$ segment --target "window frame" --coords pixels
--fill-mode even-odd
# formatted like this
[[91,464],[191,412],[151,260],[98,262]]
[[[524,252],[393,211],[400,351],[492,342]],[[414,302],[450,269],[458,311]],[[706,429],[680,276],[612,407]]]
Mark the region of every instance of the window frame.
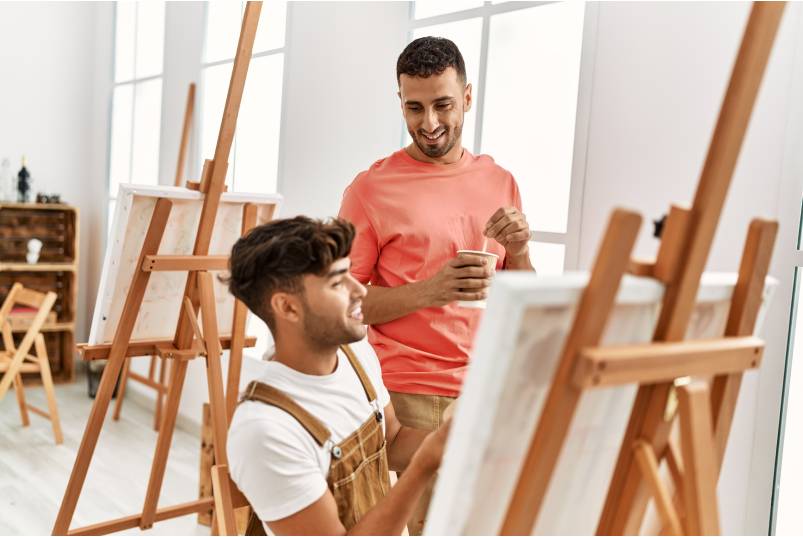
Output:
[[[235,58],[234,54],[229,58],[210,61],[205,61],[209,10],[209,4],[207,1],[204,6],[202,50],[198,68],[198,92],[196,98],[195,118],[193,122],[193,141],[191,149],[191,170],[196,166],[202,167],[204,160],[213,158],[213,155],[204,155],[203,141],[204,115],[203,103],[207,89],[204,83],[204,75],[206,69],[228,64],[233,64]],[[280,116],[278,139],[276,170],[276,191],[280,190],[281,182],[280,172],[283,165],[283,136],[285,124],[285,109],[284,102],[286,91],[289,53],[288,38],[290,26],[292,7],[292,2],[286,1],[284,40],[284,46],[252,53],[250,60],[258,59],[269,56],[282,55],[282,70]],[[235,133],[231,153],[231,160],[228,164],[231,171],[232,184],[228,186],[233,191],[237,191],[236,180],[237,133]],[[241,17],[246,3],[241,0]]]
[[[585,6],[578,89],[567,223],[566,232],[549,232],[532,229],[530,242],[537,242],[563,245],[565,249],[563,270],[578,270],[580,261],[583,197],[585,178],[588,132],[590,121],[591,95],[594,59],[596,54],[596,38],[599,5],[591,3]],[[509,1],[495,4],[487,1],[481,6],[418,19],[415,18],[415,2],[411,1],[409,9],[409,20],[407,42],[412,41],[415,31],[427,27],[478,18],[482,20],[479,69],[474,96],[474,104],[476,111],[474,138],[471,145],[472,153],[479,154],[482,142],[483,119],[485,106],[485,91],[488,63],[491,18],[495,15],[534,8],[554,3],[553,1]],[[407,130],[402,120],[401,131],[401,147],[406,145]]]
[[[112,155],[114,126],[113,126],[115,103],[114,97],[117,89],[124,86],[132,86],[132,95],[130,115],[131,120],[130,129],[128,175],[130,184],[134,163],[133,152],[135,140],[134,135],[136,128],[136,90],[138,84],[161,80],[161,90],[159,106],[160,125],[162,121],[162,105],[164,98],[166,37],[167,27],[167,3],[163,1],[164,16],[162,48],[162,68],[159,74],[136,77],[136,68],[138,45],[135,37],[133,63],[135,70],[133,78],[115,81],[117,64],[116,59],[117,45],[117,22],[119,2],[115,2],[112,20],[112,56],[110,76],[108,135],[107,140],[107,165],[105,186],[106,190],[106,232],[103,237],[108,235],[113,216],[110,212],[111,206],[117,202],[117,194],[113,195],[111,191]],[[134,20],[134,36],[138,36],[139,18],[139,4],[135,3],[136,14]],[[156,157],[158,171],[158,162],[162,152],[161,141],[161,124],[160,133],[159,153]],[[157,174],[157,184],[160,179]]]

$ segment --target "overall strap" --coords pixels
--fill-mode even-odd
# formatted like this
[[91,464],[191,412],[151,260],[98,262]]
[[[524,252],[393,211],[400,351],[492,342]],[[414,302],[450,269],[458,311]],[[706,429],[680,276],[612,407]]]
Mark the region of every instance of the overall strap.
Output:
[[283,392],[269,385],[256,381],[252,381],[248,386],[242,400],[250,400],[257,401],[280,408],[296,419],[311,435],[320,446],[324,447],[331,435],[329,431],[320,421],[299,405]]
[[377,399],[377,395],[371,382],[355,354],[349,345],[341,345],[340,348],[346,355],[357,375],[364,389],[369,402],[373,403]]

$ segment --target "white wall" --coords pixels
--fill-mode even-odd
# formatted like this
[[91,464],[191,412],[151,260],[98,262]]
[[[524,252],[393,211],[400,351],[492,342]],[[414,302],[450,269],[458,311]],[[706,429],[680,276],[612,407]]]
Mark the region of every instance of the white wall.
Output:
[[[580,229],[580,266],[589,268],[611,209],[617,206],[638,209],[646,220],[636,247],[636,255],[654,256],[657,245],[649,220],[666,213],[670,203],[690,205],[748,13],[747,3],[611,3],[600,3],[591,97],[582,217]],[[771,274],[782,280],[763,330],[768,343],[761,372],[748,374],[744,381],[719,490],[724,533],[763,534],[767,532],[792,274],[785,252],[794,244],[801,192],[801,178],[789,172],[801,165],[800,107],[792,108],[803,92],[799,78],[793,88],[793,72],[803,69],[795,55],[803,34],[800,5],[790,5],[782,24],[745,141],[708,264],[710,270],[737,271],[748,224],[753,217],[776,218],[782,223]]]
[[279,190],[287,199],[283,214],[287,216],[303,213],[318,217],[336,215],[344,189],[358,172],[367,169],[373,162],[400,148],[401,118],[395,74],[396,59],[406,44],[409,9],[407,2],[299,2],[291,4],[287,62]]
[[14,171],[19,169],[21,155],[25,155],[34,181],[32,192],[61,193],[64,201],[78,207],[80,211],[79,264],[76,340],[84,340],[88,327],[87,307],[93,300],[99,254],[98,237],[103,225],[100,186],[105,184],[106,138],[108,101],[100,91],[99,82],[109,76],[109,49],[104,40],[111,27],[101,23],[104,13],[111,12],[109,3],[47,2],[0,2],[0,136],[0,158],[10,157]]

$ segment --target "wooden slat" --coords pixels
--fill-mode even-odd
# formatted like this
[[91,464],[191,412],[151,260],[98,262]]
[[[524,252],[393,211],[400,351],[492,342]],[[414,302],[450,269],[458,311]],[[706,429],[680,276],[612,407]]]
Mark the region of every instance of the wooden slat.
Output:
[[141,267],[143,271],[151,272],[156,271],[179,271],[202,270],[226,270],[228,267],[229,256],[223,255],[190,256],[188,255],[155,255],[146,257]]
[[641,224],[641,217],[635,213],[618,209],[613,212],[592,270],[589,282],[582,294],[570,332],[567,337],[550,390],[529,448],[501,529],[503,535],[529,535],[539,511],[567,434],[582,391],[572,384],[572,375],[579,349],[598,344],[613,306],[615,297],[624,274]]
[[[230,422],[236,407],[239,390],[247,315],[248,311],[246,305],[239,300],[235,298],[232,326],[232,343],[229,355],[229,363],[227,375],[226,396],[227,417]],[[248,203],[244,205],[242,219],[241,234],[245,235],[256,225],[257,211],[256,205]]]
[[174,183],[175,186],[180,186],[184,171],[184,167],[191,131],[191,127],[194,113],[195,93],[196,87],[194,83],[189,84],[182,130],[177,160],[176,173]]
[[[763,295],[766,278],[777,234],[778,226],[777,222],[756,219],[751,222],[746,240],[737,280],[732,299],[725,334],[731,336],[739,336],[753,333]],[[734,415],[742,376],[739,371],[731,374],[718,376],[713,380],[711,391],[718,473],[721,468]]]
[[154,380],[149,379],[149,378],[131,371],[128,373],[129,379],[136,381],[153,389],[160,393],[168,391],[165,385],[160,384]]
[[716,490],[718,475],[715,458],[709,391],[705,383],[695,382],[678,388],[678,395],[682,450],[684,463],[684,490],[686,514],[686,529],[689,535],[719,535],[719,522]]
[[[756,2],[752,8],[708,151],[691,210],[693,218],[683,243],[683,257],[679,262],[682,269],[667,287],[654,337],[655,341],[679,341],[684,337],[700,282],[754,104],[784,8],[782,2]],[[633,442],[640,438],[649,439],[656,453],[665,451],[672,423],[664,421],[663,416],[672,385],[663,383],[641,387],[637,394],[596,533],[607,535],[634,534],[639,532],[647,503],[647,491],[630,452]]]
[[217,464],[212,467],[211,476],[213,487],[215,503],[215,514],[217,519],[218,531],[222,530],[221,535],[236,536],[237,532],[235,517],[231,496],[228,469],[226,465]]
[[658,462],[652,449],[647,442],[640,440],[633,447],[635,459],[651,491],[656,504],[657,510],[664,524],[669,530],[671,535],[683,535],[683,530],[670,493],[660,476]]
[[669,283],[674,281],[684,254],[683,249],[685,240],[691,221],[691,213],[689,209],[672,205],[665,224],[664,232],[666,239],[661,241],[655,267],[654,277],[664,283]]
[[26,288],[21,288],[18,292],[15,298],[15,302],[33,308],[39,308],[46,298],[46,294],[42,293]]
[[[164,348],[164,345],[172,345],[172,340],[168,339],[158,339],[154,340],[149,340],[131,341],[125,351],[125,356],[133,357],[148,356],[158,354],[159,350]],[[85,361],[107,359],[111,348],[111,344],[104,344],[94,345],[80,344],[75,346]],[[224,335],[220,337],[220,345],[224,350],[230,348],[231,344],[231,335]],[[244,346],[248,348],[256,346],[256,337],[246,337],[244,341]]]
[[[202,410],[201,444],[200,455],[199,482],[199,498],[207,497],[213,495],[213,487],[211,479],[211,472],[214,465],[214,457],[213,436],[211,422],[211,413],[209,407],[209,403],[203,403]],[[212,523],[213,515],[212,509],[198,512],[198,523],[209,527]]]
[[696,341],[690,341],[587,348],[580,351],[578,362],[574,377],[575,385],[582,388],[618,385],[630,383],[647,384],[661,381],[666,382],[685,376],[709,376],[723,373],[740,372],[760,365],[765,343],[759,338],[748,336]]
[[[140,523],[141,515],[138,514],[75,529],[68,532],[67,535],[104,535],[138,527]],[[210,497],[185,503],[159,509],[156,513],[155,520],[160,521],[196,513],[209,508],[213,505],[213,498]]]

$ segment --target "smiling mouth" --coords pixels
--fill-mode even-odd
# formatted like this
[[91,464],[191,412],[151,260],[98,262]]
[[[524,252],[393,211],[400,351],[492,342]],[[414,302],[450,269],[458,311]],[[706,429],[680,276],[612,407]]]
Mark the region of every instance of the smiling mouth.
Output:
[[420,135],[423,137],[426,142],[431,143],[437,142],[439,140],[445,135],[446,130],[444,129],[431,135],[423,132],[424,131],[419,131]]
[[349,318],[353,319],[357,321],[362,322],[363,320],[363,316],[361,308],[361,305],[358,304],[350,313],[349,311]]

